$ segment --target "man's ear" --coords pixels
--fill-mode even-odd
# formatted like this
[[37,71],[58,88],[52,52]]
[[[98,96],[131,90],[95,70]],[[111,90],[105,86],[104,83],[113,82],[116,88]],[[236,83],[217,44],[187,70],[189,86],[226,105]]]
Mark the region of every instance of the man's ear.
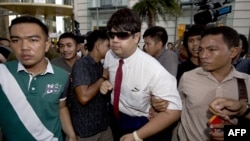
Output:
[[138,32],[134,34],[135,42],[137,44],[140,42],[141,34],[142,33]]
[[76,46],[76,50],[79,51],[81,50],[82,43],[78,43]]
[[46,48],[45,46],[45,52],[49,52],[48,51],[51,45],[51,40],[52,39],[48,38],[45,44]]
[[157,48],[162,49],[164,47],[162,41],[156,41],[157,43]]
[[231,55],[230,54],[231,58],[233,58],[237,57],[238,53],[239,55],[241,51],[241,48],[239,47],[233,47],[230,49]]
[[98,51],[101,45],[99,44],[101,44],[100,41],[101,40],[97,40],[94,45],[94,49],[95,47]]

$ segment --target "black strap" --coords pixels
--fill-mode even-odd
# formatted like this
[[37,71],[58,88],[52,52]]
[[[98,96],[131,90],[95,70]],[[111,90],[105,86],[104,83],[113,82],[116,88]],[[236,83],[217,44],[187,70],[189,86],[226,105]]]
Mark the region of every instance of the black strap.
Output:
[[244,102],[248,103],[248,99],[247,90],[246,86],[245,81],[244,79],[237,78],[238,86],[239,100]]
[[[246,86],[245,81],[244,79],[237,78],[238,86],[239,100],[244,102],[248,103],[248,99],[247,90]],[[249,127],[250,125],[250,121],[244,117],[240,116],[239,118],[238,116],[238,125],[244,126],[245,127]]]

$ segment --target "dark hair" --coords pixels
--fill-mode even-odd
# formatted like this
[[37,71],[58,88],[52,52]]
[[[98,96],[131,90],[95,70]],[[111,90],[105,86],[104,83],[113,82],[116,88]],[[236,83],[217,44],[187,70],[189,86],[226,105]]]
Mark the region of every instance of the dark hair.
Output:
[[99,40],[109,40],[107,33],[107,31],[105,30],[95,30],[89,34],[87,38],[87,45],[88,51],[92,51],[96,42]]
[[11,31],[11,29],[14,25],[24,23],[33,23],[39,25],[44,32],[44,33],[46,36],[47,39],[49,37],[48,32],[48,27],[43,23],[42,22],[42,21],[32,16],[29,16],[27,15],[25,16],[18,17],[16,18],[11,21],[11,25],[9,27],[9,31]]
[[10,50],[5,47],[0,45],[0,54],[2,54],[5,58],[6,60],[11,52]]
[[170,42],[168,43],[167,44],[167,45],[171,44],[172,46],[173,44],[174,43]]
[[248,53],[249,44],[248,43],[246,36],[242,34],[239,34],[240,41],[241,39],[242,41],[242,50],[243,50],[240,55],[240,57],[244,57],[243,56]]
[[164,30],[166,29],[160,26],[151,26],[153,27],[149,27],[148,30],[147,28],[143,35],[143,39],[144,38],[148,36],[149,36],[155,40],[160,40],[163,44],[164,47],[168,40],[168,35],[166,30]]
[[118,31],[130,31],[132,33],[136,33],[141,31],[141,22],[139,16],[132,10],[128,8],[124,8],[117,11],[112,15],[107,24],[107,29],[109,32],[113,28]]
[[10,42],[11,41],[7,38],[0,37],[0,41],[6,41]]
[[192,36],[201,36],[203,34],[207,27],[205,25],[201,25],[197,24],[192,26],[184,32],[183,41],[183,46],[186,48],[189,59],[192,55],[189,50],[188,47],[188,38]]
[[59,38],[58,43],[59,45],[60,40],[64,38],[70,38],[74,40],[77,45],[79,43],[77,37],[77,36],[70,32],[66,32],[62,34],[61,34]]
[[237,31],[230,27],[226,26],[221,26],[217,27],[211,27],[209,28],[203,33],[202,38],[209,35],[217,35],[222,34],[223,38],[223,40],[227,45],[229,49],[233,47],[238,47],[239,45],[239,33],[238,35]]
[[183,42],[183,46],[188,50],[188,38],[192,36],[199,36],[199,35],[201,36],[204,32],[206,30],[206,26],[205,25],[201,25],[197,24],[198,25],[194,25],[188,29],[184,32]]

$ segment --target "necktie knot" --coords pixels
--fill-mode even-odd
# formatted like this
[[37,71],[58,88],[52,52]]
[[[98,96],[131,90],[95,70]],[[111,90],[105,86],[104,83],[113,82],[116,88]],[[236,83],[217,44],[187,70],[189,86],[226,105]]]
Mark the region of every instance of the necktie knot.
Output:
[[119,61],[119,65],[125,64],[124,63],[123,59],[120,59]]

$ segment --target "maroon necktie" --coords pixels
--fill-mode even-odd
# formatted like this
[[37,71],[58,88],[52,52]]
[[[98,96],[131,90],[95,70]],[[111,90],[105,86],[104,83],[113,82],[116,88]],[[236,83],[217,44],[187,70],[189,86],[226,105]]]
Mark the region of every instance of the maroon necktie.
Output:
[[113,101],[114,114],[118,119],[119,115],[119,100],[121,87],[122,77],[122,67],[123,63],[124,63],[122,59],[120,60],[119,61],[119,65],[116,72],[115,80],[114,95],[114,103]]

